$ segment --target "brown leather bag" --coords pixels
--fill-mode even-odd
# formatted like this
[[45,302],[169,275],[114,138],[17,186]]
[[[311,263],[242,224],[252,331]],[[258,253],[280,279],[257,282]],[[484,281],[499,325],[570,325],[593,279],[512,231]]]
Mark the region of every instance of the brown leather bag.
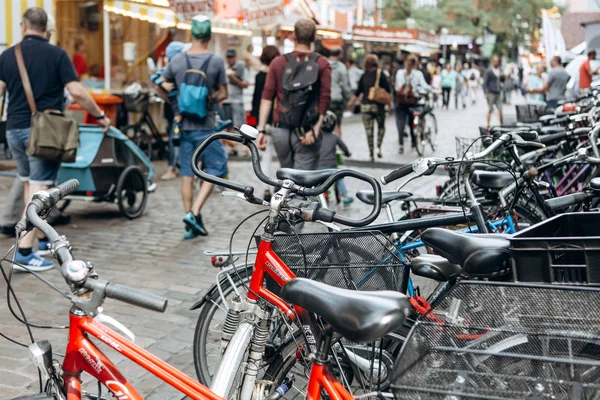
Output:
[[379,86],[381,75],[381,69],[377,69],[377,75],[375,85],[369,89],[368,100],[381,104],[385,105],[391,103],[391,94],[383,88]]
[[[416,99],[414,93],[413,88],[409,81],[410,74],[405,77],[405,82],[406,81],[396,93],[396,104],[409,105],[416,103]],[[411,73],[412,75],[412,70]]]
[[58,161],[68,163],[76,161],[77,148],[79,147],[79,136],[78,125],[76,121],[66,118],[61,111],[49,110],[42,112],[37,111],[37,107],[24,61],[20,43],[15,46],[15,54],[23,88],[27,99],[28,104],[32,113],[30,134],[26,151],[28,155],[40,158],[45,160]]

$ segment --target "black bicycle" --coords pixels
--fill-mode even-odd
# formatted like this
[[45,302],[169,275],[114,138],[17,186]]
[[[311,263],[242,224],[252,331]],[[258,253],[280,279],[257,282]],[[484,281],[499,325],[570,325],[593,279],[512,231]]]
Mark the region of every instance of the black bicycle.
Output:
[[412,109],[413,119],[413,123],[415,138],[415,144],[418,155],[423,156],[426,150],[426,146],[430,147],[432,152],[434,152],[436,147],[438,131],[437,121],[435,116],[433,113],[433,107],[427,96],[427,98],[422,99],[417,106]]
[[125,93],[123,96],[125,107],[128,113],[138,113],[142,115],[136,123],[124,126],[120,128],[151,160],[160,160],[167,159],[169,154],[168,143],[164,138],[169,136],[161,135],[149,111],[149,107],[151,103],[165,103],[160,97],[151,93],[139,91],[134,93]]

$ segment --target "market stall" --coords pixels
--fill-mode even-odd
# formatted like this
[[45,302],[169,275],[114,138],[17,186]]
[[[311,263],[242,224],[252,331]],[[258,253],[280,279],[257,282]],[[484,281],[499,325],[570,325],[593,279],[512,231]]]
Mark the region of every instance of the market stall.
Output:
[[20,27],[21,17],[27,8],[34,6],[42,8],[50,15],[54,15],[55,4],[55,0],[30,0],[26,1],[6,0],[0,0],[0,21],[4,21],[0,26],[0,53],[5,49],[13,45],[21,40],[21,25]]

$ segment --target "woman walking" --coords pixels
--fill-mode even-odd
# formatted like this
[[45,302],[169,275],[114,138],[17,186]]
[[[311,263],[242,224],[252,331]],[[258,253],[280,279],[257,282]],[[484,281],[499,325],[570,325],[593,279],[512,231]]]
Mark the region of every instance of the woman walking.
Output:
[[459,110],[459,98],[463,108],[466,108],[466,80],[462,72],[462,66],[459,64],[457,64],[455,70],[455,76],[456,78],[454,88],[455,105],[455,109]]
[[405,61],[405,69],[397,71],[395,79],[396,103],[395,115],[399,138],[399,153],[404,154],[404,145],[403,141],[405,124],[408,122],[411,138],[412,148],[416,147],[416,141],[414,133],[413,118],[412,107],[416,106],[416,101],[420,93],[425,92],[430,92],[432,88],[426,83],[423,73],[418,68],[418,60],[416,56],[410,54]]
[[[273,59],[281,54],[276,46],[269,45],[264,47],[260,59],[262,65],[260,70],[255,77],[255,89],[253,94],[251,114],[258,122],[259,114],[260,104],[264,88],[269,67]],[[261,166],[263,171],[269,176],[271,176],[272,164],[272,150],[270,144],[271,137],[267,136],[267,147],[265,151],[265,156],[261,158]],[[271,198],[271,187],[265,184],[264,191],[264,199],[269,202]],[[269,115],[268,124],[272,124],[272,116]]]
[[450,63],[447,63],[441,73],[441,85],[442,89],[443,103],[442,107],[448,109],[449,105],[450,97],[450,93],[455,83],[455,73],[452,69]]
[[[370,93],[375,92],[378,87],[391,94],[391,86],[386,76],[378,66],[379,61],[377,56],[373,54],[369,54],[365,59],[365,71],[359,80],[358,87],[349,103],[348,108],[352,110],[357,100],[362,98],[361,105],[361,110],[363,122],[365,128],[370,154],[370,160],[374,162],[374,129],[375,121],[377,124],[377,154],[378,158],[382,157],[381,147],[385,133],[385,104],[376,101],[370,98]],[[389,106],[393,107],[390,94]]]

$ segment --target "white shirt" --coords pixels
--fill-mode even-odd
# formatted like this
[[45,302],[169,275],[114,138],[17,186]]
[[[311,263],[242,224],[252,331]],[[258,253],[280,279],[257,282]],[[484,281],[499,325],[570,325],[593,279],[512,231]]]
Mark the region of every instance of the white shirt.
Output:
[[424,91],[428,92],[433,89],[427,84],[421,71],[417,69],[412,70],[408,77],[406,77],[406,69],[399,69],[396,74],[395,85],[395,89],[396,91],[400,90],[405,83],[409,83],[413,88],[413,92],[416,94],[420,91]]

